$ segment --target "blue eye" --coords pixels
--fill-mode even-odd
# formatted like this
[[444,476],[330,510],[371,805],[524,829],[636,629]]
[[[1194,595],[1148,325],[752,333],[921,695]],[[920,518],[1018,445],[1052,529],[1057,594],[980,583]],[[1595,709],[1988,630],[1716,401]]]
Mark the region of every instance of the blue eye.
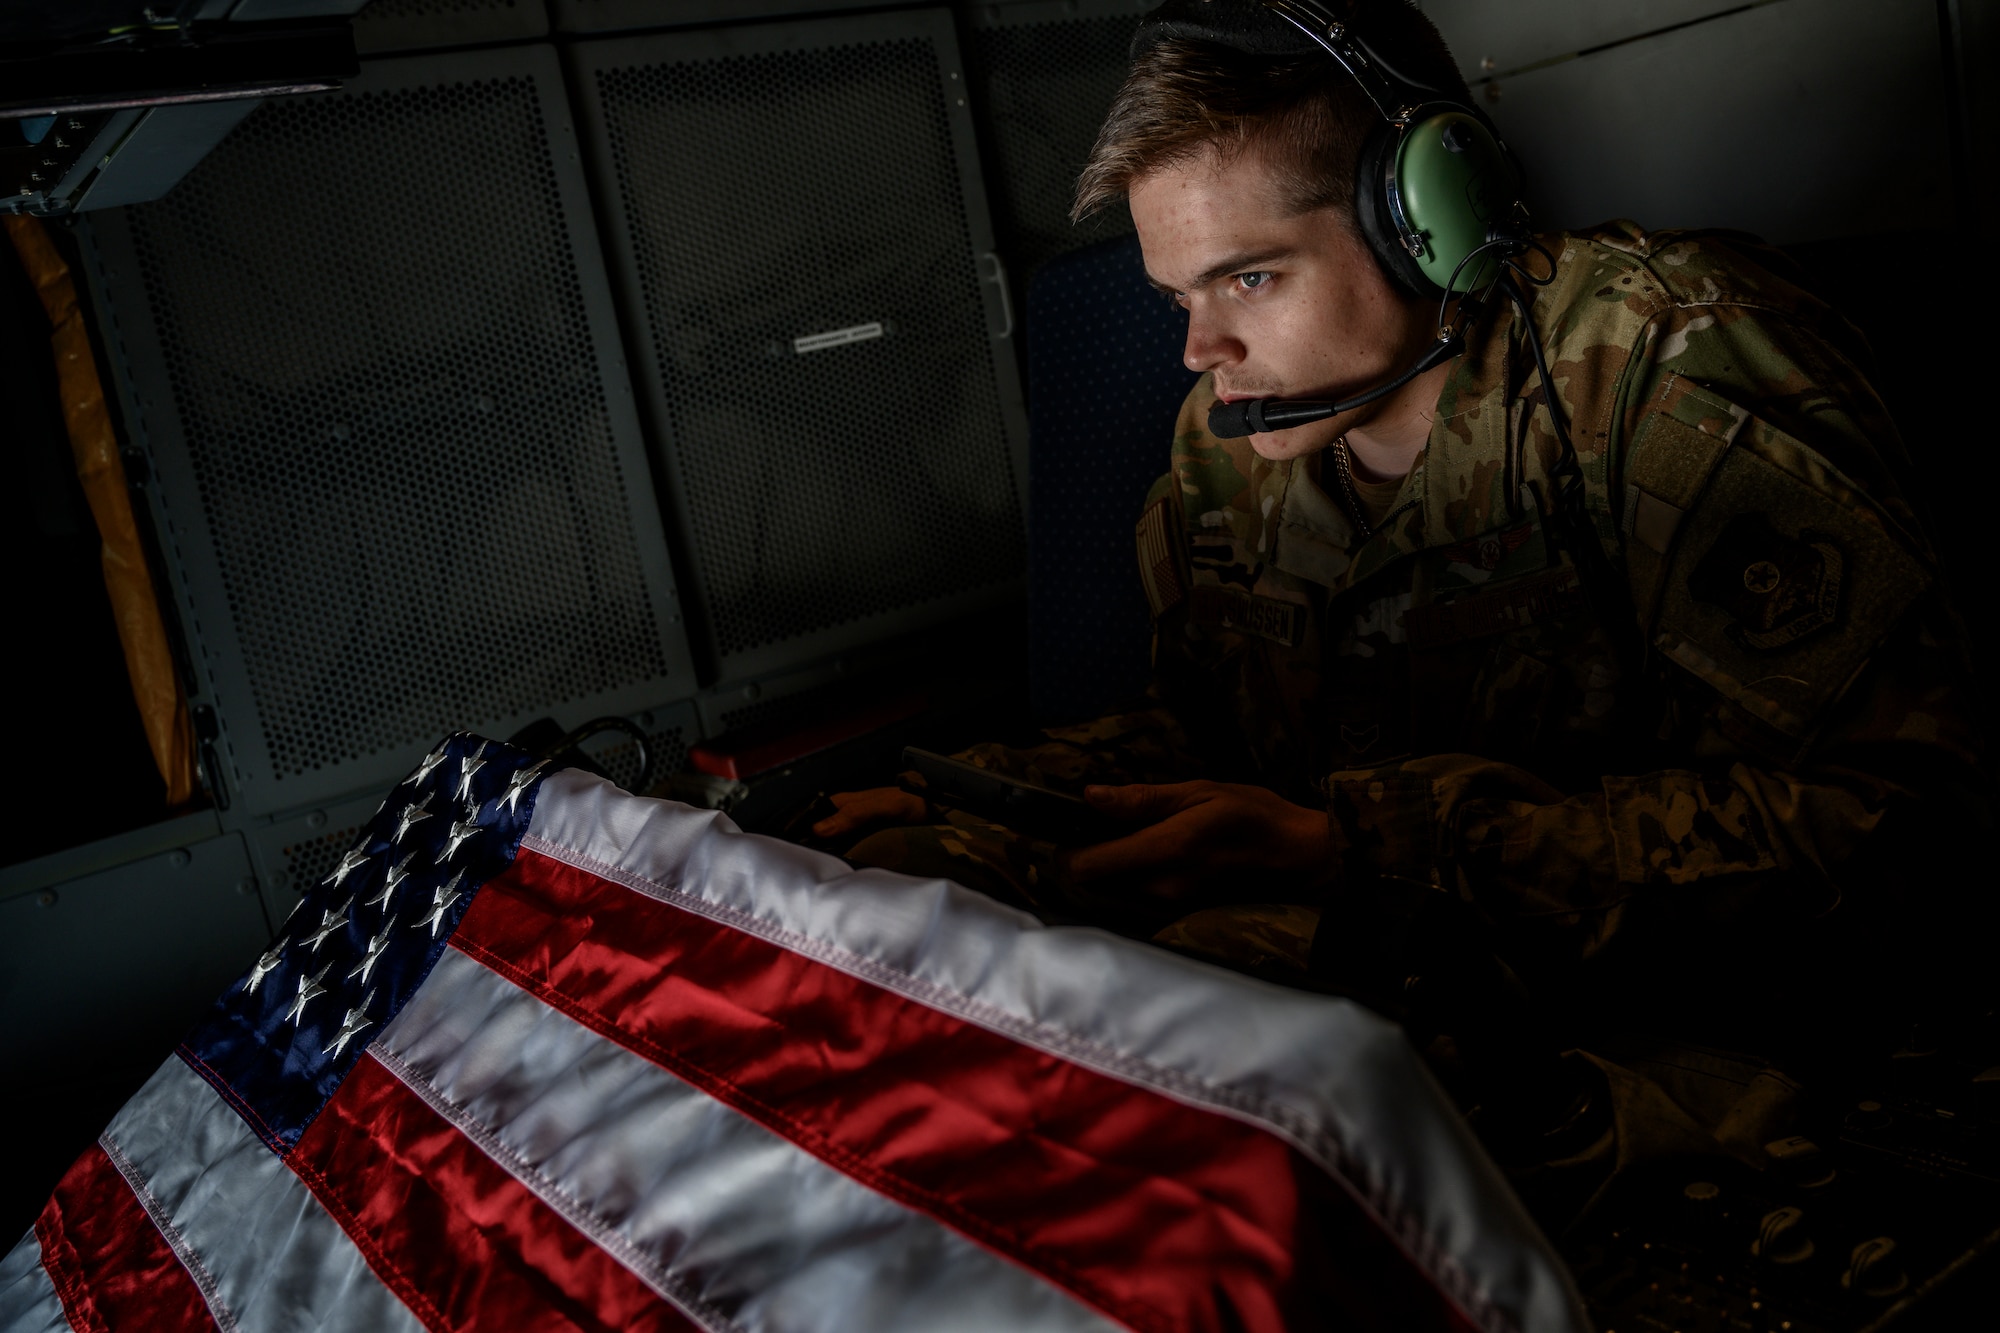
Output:
[[1253,290],[1258,289],[1267,284],[1273,276],[1268,272],[1258,271],[1236,275],[1236,280],[1246,289]]

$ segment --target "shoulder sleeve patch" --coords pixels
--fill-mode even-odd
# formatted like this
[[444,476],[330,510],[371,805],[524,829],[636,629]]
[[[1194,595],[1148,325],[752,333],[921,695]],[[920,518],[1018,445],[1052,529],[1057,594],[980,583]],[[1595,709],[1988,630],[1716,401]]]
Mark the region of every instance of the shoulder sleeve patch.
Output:
[[[1707,459],[1705,487],[1671,497],[1689,506],[1675,521],[1668,550],[1658,554],[1666,576],[1659,580],[1654,647],[1757,718],[1793,738],[1807,735],[1824,709],[1839,697],[1907,608],[1932,581],[1930,570],[1859,501],[1836,497],[1762,456],[1760,441],[1789,452],[1805,446],[1753,419],[1742,433]],[[1628,549],[1650,545],[1634,527]]]

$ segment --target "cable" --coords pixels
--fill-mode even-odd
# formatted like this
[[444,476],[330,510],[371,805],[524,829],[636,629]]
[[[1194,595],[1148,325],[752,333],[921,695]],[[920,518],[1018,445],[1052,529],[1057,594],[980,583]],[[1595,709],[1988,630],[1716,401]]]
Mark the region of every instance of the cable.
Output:
[[653,776],[652,754],[646,734],[637,724],[623,717],[607,716],[591,720],[571,732],[546,750],[546,756],[556,756],[574,747],[580,747],[581,742],[605,731],[616,731],[630,739],[638,749],[640,772],[634,788],[636,793],[643,794],[649,790]]
[[1444,287],[1439,303],[1436,321],[1441,338],[1445,336],[1447,328],[1445,317],[1446,309],[1456,294],[1459,298],[1460,330],[1483,310],[1485,297],[1499,278],[1499,274],[1476,293],[1470,289],[1463,293],[1455,293],[1454,289],[1458,278],[1468,264],[1484,252],[1521,244],[1514,236],[1502,236],[1490,239],[1464,256],[1454,268]]
[[1559,400],[1542,342],[1531,316],[1531,303],[1516,275],[1537,286],[1544,286],[1509,260],[1500,283],[1521,319],[1559,448],[1558,458],[1549,470],[1554,500],[1545,519],[1559,545],[1570,554],[1589,610],[1612,637],[1614,647],[1634,681],[1640,658],[1626,592],[1603,549],[1588,510],[1586,483],[1570,432],[1566,412]]

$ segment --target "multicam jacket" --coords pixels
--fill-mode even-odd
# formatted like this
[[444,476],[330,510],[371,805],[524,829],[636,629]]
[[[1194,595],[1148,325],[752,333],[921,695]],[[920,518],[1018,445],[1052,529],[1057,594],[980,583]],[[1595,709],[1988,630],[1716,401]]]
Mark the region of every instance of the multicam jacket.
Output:
[[1868,353],[1851,326],[1779,273],[1783,260],[1742,235],[1645,232],[1622,222],[1589,234],[1546,238],[1559,262],[1533,308],[1586,477],[1597,534],[1629,591],[1629,605],[1595,616],[1544,522],[1557,446],[1529,351],[1511,316],[1490,314],[1446,383],[1426,449],[1380,529],[1364,539],[1319,459],[1271,463],[1205,429],[1213,389],[1204,377],[1183,407],[1169,473],[1151,492],[1138,532],[1141,572],[1155,613],[1157,662],[1177,715],[1231,775],[1328,802],[1342,881],[1366,873],[1430,883],[1468,898],[1496,919],[1531,923],[1537,951],[1571,962],[1597,954],[1647,902],[1716,890],[1739,904],[1777,895],[1810,917],[1839,901],[1845,868],[1892,809],[1943,789],[1976,790],[1978,749],[1967,715],[1959,634],[1929,547],[1891,472],[1902,456],[1895,429],[1860,368]]

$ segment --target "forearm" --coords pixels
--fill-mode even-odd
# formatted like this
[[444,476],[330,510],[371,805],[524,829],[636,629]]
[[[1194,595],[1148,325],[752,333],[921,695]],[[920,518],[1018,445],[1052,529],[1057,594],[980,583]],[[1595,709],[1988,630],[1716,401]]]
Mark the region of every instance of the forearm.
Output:
[[1865,774],[1833,771],[1804,776],[1735,763],[1704,772],[1677,770],[1605,778],[1598,790],[1565,795],[1520,769],[1466,755],[1441,755],[1374,772],[1335,775],[1329,785],[1331,824],[1340,880],[1381,875],[1429,883],[1470,900],[1494,921],[1541,936],[1541,946],[1576,960],[1596,954],[1625,924],[1628,904],[1642,895],[1659,896],[1658,905],[1672,912],[1677,899],[1706,918],[1767,910],[1815,915],[1832,909],[1840,899],[1843,867],[1855,863],[1893,805],[1910,795]]
[[1179,720],[1169,708],[1158,706],[1044,730],[1041,743],[1015,746],[990,741],[961,750],[957,758],[1020,780],[1076,793],[1089,784],[1155,783],[1181,781],[1195,776],[1198,768]]

